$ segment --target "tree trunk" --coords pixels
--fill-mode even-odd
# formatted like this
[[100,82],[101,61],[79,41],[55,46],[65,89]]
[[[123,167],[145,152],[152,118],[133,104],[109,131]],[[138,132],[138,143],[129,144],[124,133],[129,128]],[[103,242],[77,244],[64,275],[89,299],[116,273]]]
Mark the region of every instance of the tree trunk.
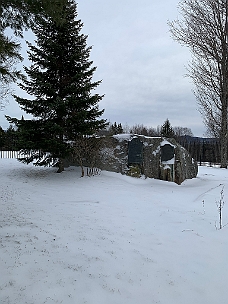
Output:
[[221,168],[227,168],[227,145],[228,141],[227,134],[227,118],[228,98],[228,82],[227,78],[228,66],[228,1],[226,0],[226,13],[225,34],[225,42],[224,51],[225,55],[222,57],[224,57],[224,61],[223,66],[224,64],[223,80],[224,88],[222,102],[222,110],[221,117],[222,115],[221,126],[221,133],[220,137],[221,147]]
[[227,138],[221,138],[221,168],[223,168],[227,169],[227,156],[226,158],[227,154]]
[[222,121],[221,134],[220,138],[221,150],[221,168],[227,168],[227,106],[226,109],[222,114]]
[[60,173],[64,171],[63,159],[59,159],[58,166],[57,174],[58,173]]
[[81,177],[84,177],[84,169],[82,164],[80,165],[81,169]]

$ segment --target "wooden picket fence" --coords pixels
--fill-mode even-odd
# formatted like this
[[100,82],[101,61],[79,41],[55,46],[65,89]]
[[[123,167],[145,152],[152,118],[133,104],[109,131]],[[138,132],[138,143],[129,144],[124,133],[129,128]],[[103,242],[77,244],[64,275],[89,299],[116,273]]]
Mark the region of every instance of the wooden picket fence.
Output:
[[22,158],[26,155],[20,153],[20,151],[5,151],[1,150],[0,153],[0,158],[14,159],[12,158],[18,159]]

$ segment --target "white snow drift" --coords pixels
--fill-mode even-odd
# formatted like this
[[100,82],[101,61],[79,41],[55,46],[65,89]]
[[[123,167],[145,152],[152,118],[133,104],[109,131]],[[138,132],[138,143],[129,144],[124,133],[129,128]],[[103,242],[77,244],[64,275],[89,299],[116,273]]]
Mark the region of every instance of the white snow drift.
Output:
[[[80,170],[71,167],[61,174],[56,174],[54,168],[42,168],[23,165],[15,160],[0,159],[0,304],[40,304],[45,303],[84,304],[151,304],[155,303],[166,304],[228,304],[228,262],[228,218],[228,171],[224,169],[201,167],[197,178],[185,181],[181,186],[171,183],[150,179],[136,179],[114,173],[102,172],[100,176],[80,178]],[[219,230],[219,216],[216,203],[219,199],[224,184],[223,230]]]

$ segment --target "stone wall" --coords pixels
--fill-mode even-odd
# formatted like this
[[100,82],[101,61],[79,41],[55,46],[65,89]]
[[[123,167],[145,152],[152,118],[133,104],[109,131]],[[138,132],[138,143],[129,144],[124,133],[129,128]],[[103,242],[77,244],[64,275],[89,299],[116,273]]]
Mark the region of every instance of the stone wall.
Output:
[[[180,184],[186,179],[188,179],[196,177],[198,172],[198,167],[195,161],[190,156],[188,152],[173,139],[167,139],[160,137],[148,137],[140,135],[124,134],[103,137],[101,146],[97,154],[95,166],[103,170],[105,170],[129,175],[133,172],[133,176],[142,175],[146,177],[171,181]],[[129,160],[128,156],[129,152],[129,142],[137,138],[142,144],[142,155],[138,155],[138,159],[142,159],[141,163],[135,163],[129,164]],[[161,161],[161,150],[164,145],[174,147],[174,155],[172,159],[164,162]],[[89,162],[85,162],[84,166],[89,166]]]
[[[97,165],[100,169],[109,171],[118,172],[125,174],[129,174],[128,151],[129,141],[137,137],[143,144],[143,153],[142,157],[143,159],[142,164],[130,164],[133,166],[139,167],[142,174],[146,177],[171,181],[181,184],[186,179],[190,179],[196,177],[198,172],[198,168],[197,164],[190,156],[188,152],[173,139],[165,139],[161,137],[148,137],[139,135],[123,134],[108,137],[104,137],[103,146],[100,151],[98,158]],[[164,163],[161,162],[161,147],[165,144],[174,146],[174,158],[171,160]]]
[[102,170],[110,171],[119,173],[126,174],[128,170],[128,143],[130,139],[127,135],[124,139],[120,137],[120,138],[113,136],[108,136],[103,138],[102,146],[99,152],[97,161],[96,166]]

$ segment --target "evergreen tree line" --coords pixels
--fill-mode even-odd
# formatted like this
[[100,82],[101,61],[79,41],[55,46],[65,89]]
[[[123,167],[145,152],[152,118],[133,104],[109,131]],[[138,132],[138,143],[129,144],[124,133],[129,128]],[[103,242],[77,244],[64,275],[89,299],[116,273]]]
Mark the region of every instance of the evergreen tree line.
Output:
[[117,124],[118,123],[110,124],[106,129],[106,134],[109,135],[125,133],[137,134],[152,137],[161,136],[169,138],[174,138],[178,143],[184,147],[197,162],[201,163],[205,162],[214,163],[221,163],[221,153],[220,149],[221,145],[219,139],[213,138],[206,138],[194,137],[191,129],[184,127],[172,127],[168,119],[160,126],[160,125],[155,128],[151,127],[144,126],[143,124],[137,124],[131,127],[127,125],[123,126],[121,123]]
[[[159,136],[170,137],[175,138],[180,145],[184,147],[197,162],[201,163],[205,162],[214,163],[220,163],[221,159],[220,146],[219,140],[215,138],[206,138],[194,137],[190,129],[183,127],[173,127],[167,128],[167,122],[160,126],[155,127],[157,128],[147,127],[142,124],[137,124],[131,127],[127,125],[123,126],[119,123],[114,122],[113,124],[110,123],[106,128],[98,132],[97,135],[113,135],[125,133],[137,134],[146,136],[150,136],[154,137]],[[0,149],[7,151],[16,151],[24,148],[20,140],[20,130],[16,129],[11,125],[7,130],[3,130],[0,126]],[[84,157],[87,152],[91,153],[93,149],[95,154],[95,150],[92,146],[87,150],[87,138],[82,138],[77,140],[73,155],[78,155],[80,156],[79,160]],[[164,133],[168,130],[168,134]],[[78,151],[80,147],[80,154]],[[163,125],[166,128],[162,128]],[[83,152],[82,150],[83,145]],[[86,152],[84,151],[89,150]]]
[[0,126],[0,149],[6,151],[17,151],[20,149],[19,145],[18,134],[17,130],[15,130],[11,124],[7,130],[3,130]]
[[[186,135],[192,135],[192,131],[188,128],[180,127],[171,127],[169,120],[166,120],[164,124],[155,128],[151,127],[147,127],[142,124],[137,124],[130,127],[128,125],[122,126],[122,124],[114,122],[113,124],[109,123],[106,127],[99,131],[95,132],[95,135],[113,135],[126,133],[131,134],[136,134],[153,137],[161,136],[175,138]],[[5,132],[0,126],[0,149],[5,150],[17,150],[24,149],[25,145],[23,141],[23,131],[21,131],[21,128],[16,128],[11,125]],[[20,121],[24,121],[23,115]],[[81,138],[80,141],[81,143]]]
[[148,127],[142,124],[136,124],[132,126],[124,125],[124,126],[120,123],[114,122],[113,124],[109,123],[107,127],[99,132],[99,134],[104,135],[113,135],[125,133],[130,134],[135,134],[153,137],[161,136],[169,138],[176,138],[176,139],[181,136],[190,135],[188,136],[193,136],[193,134],[190,128],[177,126],[179,127],[172,127],[169,120],[167,118],[164,123],[161,125],[156,126],[158,127]]

